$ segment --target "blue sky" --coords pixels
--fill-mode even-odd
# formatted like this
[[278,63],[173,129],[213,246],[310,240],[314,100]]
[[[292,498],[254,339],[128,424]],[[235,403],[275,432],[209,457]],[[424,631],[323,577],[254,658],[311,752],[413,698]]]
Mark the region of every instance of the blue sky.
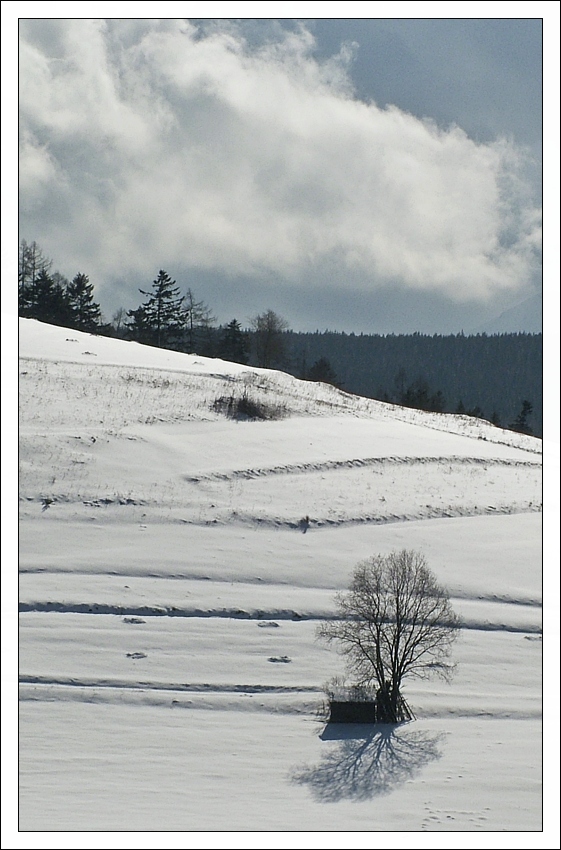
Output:
[[[160,267],[210,305],[221,323],[235,317],[244,324],[267,307],[280,312],[295,330],[329,329],[362,332],[468,332],[523,301],[533,305],[541,290],[542,21],[538,19],[206,19],[28,19],[20,25],[20,238],[37,241],[65,275],[89,273],[107,320],[118,307],[135,308]],[[303,12],[315,4],[296,4]]]

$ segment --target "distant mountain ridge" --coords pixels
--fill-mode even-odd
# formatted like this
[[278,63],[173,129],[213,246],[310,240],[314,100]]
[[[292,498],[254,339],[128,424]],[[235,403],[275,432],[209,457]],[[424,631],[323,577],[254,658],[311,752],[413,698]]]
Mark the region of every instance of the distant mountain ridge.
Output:
[[502,333],[515,333],[519,332],[532,333],[542,333],[543,323],[543,308],[542,295],[538,294],[503,312],[498,316],[472,330],[471,333],[485,333],[489,334]]

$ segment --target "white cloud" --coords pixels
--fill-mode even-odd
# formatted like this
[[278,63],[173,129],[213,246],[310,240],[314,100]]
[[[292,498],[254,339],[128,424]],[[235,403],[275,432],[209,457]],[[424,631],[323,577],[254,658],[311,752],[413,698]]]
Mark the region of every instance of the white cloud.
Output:
[[56,164],[46,147],[38,143],[30,131],[24,128],[21,134],[19,158],[20,176],[20,191],[22,198],[22,206],[32,207],[40,200],[45,198],[47,189],[56,181],[57,171]]
[[305,29],[251,50],[233,26],[201,33],[187,21],[62,21],[50,22],[48,34],[37,20],[22,25],[20,88],[23,146],[21,155],[22,233],[46,246],[57,262],[85,266],[101,283],[120,270],[152,274],[154,269],[178,264],[259,278],[273,275],[306,287],[324,276],[343,280],[345,273],[366,290],[391,284],[461,300],[484,299],[527,283],[540,239],[539,220],[522,179],[523,154],[505,141],[478,145],[457,127],[443,129],[391,107],[386,109],[354,99],[346,70],[353,48],[343,47],[341,55],[322,65],[312,57],[312,37]]

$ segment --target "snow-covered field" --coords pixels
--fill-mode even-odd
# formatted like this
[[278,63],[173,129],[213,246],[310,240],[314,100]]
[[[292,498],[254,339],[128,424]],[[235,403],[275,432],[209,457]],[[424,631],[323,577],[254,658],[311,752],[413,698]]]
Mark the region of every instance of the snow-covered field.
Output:
[[[412,411],[270,372],[20,320],[20,775],[19,826],[21,831],[404,831],[404,846],[454,846],[450,840],[414,845],[411,832],[437,831],[526,833],[519,845],[512,834],[504,846],[539,846],[528,833],[542,830],[541,441],[467,417]],[[314,639],[318,620],[332,612],[334,592],[347,586],[353,567],[363,558],[404,548],[421,549],[465,622],[454,653],[459,669],[451,684],[410,681],[404,692],[418,719],[400,727],[327,727],[318,717],[324,682],[343,670],[341,657]],[[214,402],[245,393],[283,415],[274,421],[234,421],[215,409]]]

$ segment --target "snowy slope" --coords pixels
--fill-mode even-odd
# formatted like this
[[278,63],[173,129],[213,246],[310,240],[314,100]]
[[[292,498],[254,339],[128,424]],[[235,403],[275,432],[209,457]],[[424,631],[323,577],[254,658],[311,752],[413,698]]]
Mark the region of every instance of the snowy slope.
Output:
[[[540,830],[541,824],[541,442],[468,417],[414,411],[355,396],[286,375],[20,320],[20,656],[21,740],[20,829],[25,830]],[[395,732],[346,728],[333,738],[316,717],[324,682],[343,669],[338,654],[315,641],[315,624],[333,611],[333,591],[344,588],[358,560],[404,547],[421,549],[465,621],[456,652],[459,672],[451,685],[412,681],[405,691],[418,719]],[[281,415],[273,421],[232,421],[214,401],[247,395]]]

